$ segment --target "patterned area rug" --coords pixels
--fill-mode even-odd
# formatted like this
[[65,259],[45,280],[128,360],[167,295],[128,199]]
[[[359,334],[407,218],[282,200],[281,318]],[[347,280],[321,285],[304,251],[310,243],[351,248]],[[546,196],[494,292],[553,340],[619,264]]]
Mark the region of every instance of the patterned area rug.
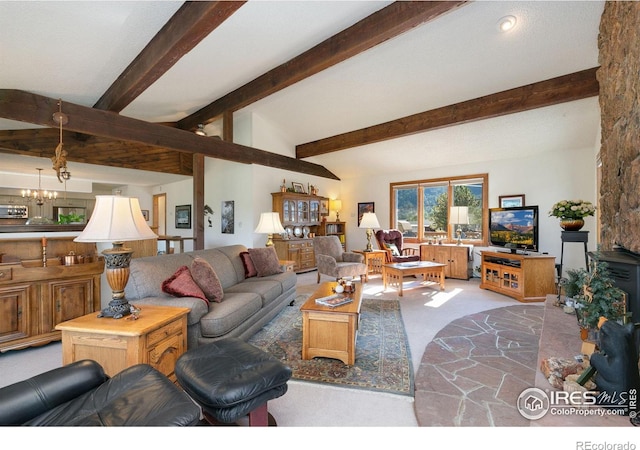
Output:
[[292,307],[287,307],[259,332],[250,339],[249,343],[266,351],[277,357],[293,370],[293,379],[312,382],[329,384],[352,388],[357,388],[412,396],[414,392],[413,372],[408,341],[401,315],[399,302],[395,300],[363,299],[360,322],[356,344],[356,360],[353,366],[346,365],[341,361],[328,358],[318,357],[308,360],[301,360],[302,338],[302,318],[300,307],[308,297],[299,296]]

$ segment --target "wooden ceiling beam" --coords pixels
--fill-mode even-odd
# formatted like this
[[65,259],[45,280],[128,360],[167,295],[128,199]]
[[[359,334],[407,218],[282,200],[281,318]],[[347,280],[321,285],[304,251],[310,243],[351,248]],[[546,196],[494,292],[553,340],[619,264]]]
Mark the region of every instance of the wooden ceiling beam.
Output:
[[[63,126],[65,130],[124,141],[129,141],[191,154],[200,153],[206,156],[241,163],[262,165],[337,180],[337,176],[322,166],[282,155],[217,139],[199,136],[191,132],[123,116],[113,112],[100,110],[63,101],[63,111],[69,118],[68,123]],[[0,117],[55,128],[59,127],[53,120],[53,113],[58,111],[58,100],[20,90],[0,89]]]
[[437,129],[501,116],[596,96],[599,94],[599,84],[596,77],[597,67],[582,71],[527,85],[444,107],[408,116],[387,122],[296,146],[296,158],[305,158],[347,149]]
[[102,96],[93,107],[97,109],[120,112],[141,94],[202,40],[242,6],[246,1],[228,1],[187,1],[180,8],[162,28],[142,51],[123,72]]
[[468,1],[398,1],[372,14],[366,18],[239,88],[229,93],[194,113],[178,121],[178,127],[187,130],[195,130],[199,124],[210,123],[225,112],[238,110],[313,75],[416,27],[464,5]]

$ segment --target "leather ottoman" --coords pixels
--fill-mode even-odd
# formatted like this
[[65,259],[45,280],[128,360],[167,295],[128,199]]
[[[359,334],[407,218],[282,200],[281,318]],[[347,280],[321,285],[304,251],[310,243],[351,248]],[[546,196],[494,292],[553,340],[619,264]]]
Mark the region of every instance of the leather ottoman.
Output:
[[205,419],[212,424],[231,424],[248,415],[250,426],[260,426],[275,425],[275,420],[268,414],[267,401],[285,395],[287,388],[287,382],[292,374],[292,370],[276,358],[253,346],[237,338],[227,338],[212,343],[200,346],[183,354],[176,362],[175,373],[181,387],[201,406]]

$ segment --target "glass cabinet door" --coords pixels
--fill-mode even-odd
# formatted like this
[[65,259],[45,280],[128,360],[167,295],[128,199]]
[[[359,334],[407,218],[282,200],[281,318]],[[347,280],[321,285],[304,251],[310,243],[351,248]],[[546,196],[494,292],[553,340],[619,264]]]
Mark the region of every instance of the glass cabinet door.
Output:
[[320,222],[320,202],[317,200],[311,200],[310,203],[310,222],[314,223],[316,222]]
[[308,223],[309,221],[309,202],[307,201],[300,200],[297,204],[298,219],[298,223]]
[[296,222],[296,202],[293,200],[284,200],[283,205],[283,222]]

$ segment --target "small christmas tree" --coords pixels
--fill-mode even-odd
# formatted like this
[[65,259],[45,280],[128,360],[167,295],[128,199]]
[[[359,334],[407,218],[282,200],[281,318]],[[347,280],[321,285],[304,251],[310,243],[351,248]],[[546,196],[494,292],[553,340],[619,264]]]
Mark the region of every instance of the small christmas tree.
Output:
[[625,294],[622,290],[615,286],[608,269],[607,263],[599,259],[597,253],[589,264],[589,271],[581,270],[578,275],[578,285],[582,286],[575,298],[579,306],[578,313],[578,317],[582,327],[595,329],[601,316],[609,320],[616,321],[624,318],[624,308]]

